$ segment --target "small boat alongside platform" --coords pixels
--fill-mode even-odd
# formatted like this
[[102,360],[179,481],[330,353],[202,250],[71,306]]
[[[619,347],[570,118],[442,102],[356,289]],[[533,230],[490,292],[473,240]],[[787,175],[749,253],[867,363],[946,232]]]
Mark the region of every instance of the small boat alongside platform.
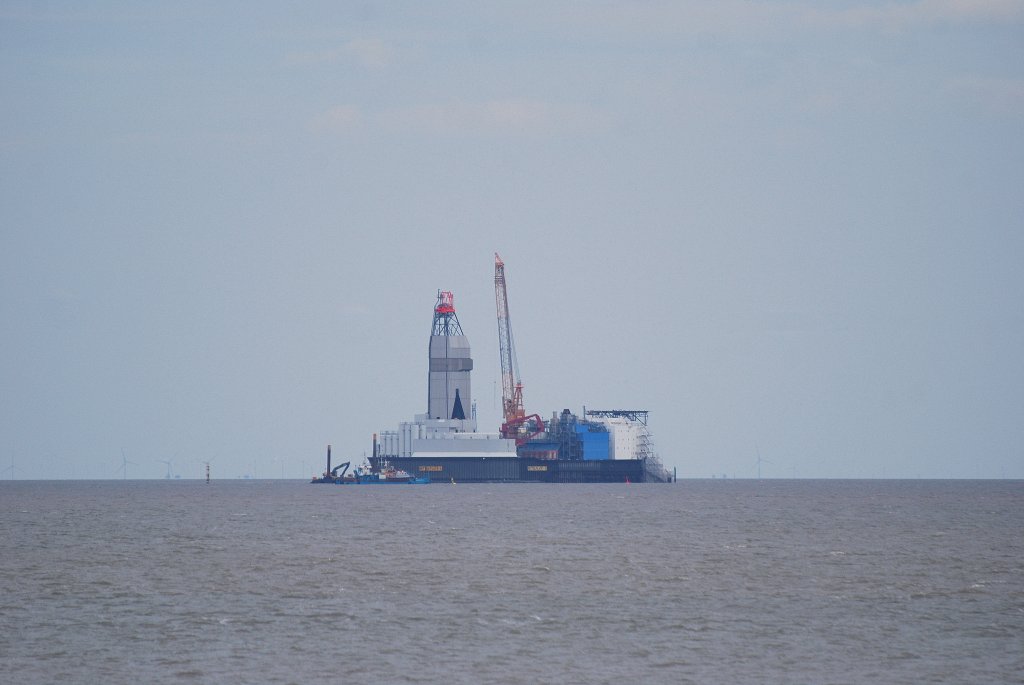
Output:
[[320,476],[314,476],[310,483],[317,484],[360,485],[366,484],[375,485],[398,484],[427,484],[431,482],[429,476],[413,476],[404,470],[398,469],[386,464],[378,464],[377,468],[367,465],[354,469],[351,474],[347,472],[351,462],[344,462],[331,469],[331,448],[328,444],[327,459],[327,470]]

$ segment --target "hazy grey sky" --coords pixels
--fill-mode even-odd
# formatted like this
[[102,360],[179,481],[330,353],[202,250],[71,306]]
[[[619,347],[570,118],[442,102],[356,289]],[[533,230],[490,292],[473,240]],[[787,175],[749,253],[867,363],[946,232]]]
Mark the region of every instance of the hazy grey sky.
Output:
[[758,450],[771,477],[1024,477],[1024,15],[1024,2],[1011,0],[616,2],[473,2],[440,3],[4,2],[0,9],[0,471],[3,478],[118,477],[124,449],[131,477],[162,477],[169,459],[182,477],[198,477],[209,458],[215,477],[312,475],[330,442],[338,455],[360,457],[373,434],[426,409],[427,341],[436,290],[450,288],[475,357],[474,388],[482,428],[497,430],[500,407],[492,253],[506,260],[511,314],[528,410],[546,415],[563,408],[648,408],[658,452],[682,477],[755,476]]

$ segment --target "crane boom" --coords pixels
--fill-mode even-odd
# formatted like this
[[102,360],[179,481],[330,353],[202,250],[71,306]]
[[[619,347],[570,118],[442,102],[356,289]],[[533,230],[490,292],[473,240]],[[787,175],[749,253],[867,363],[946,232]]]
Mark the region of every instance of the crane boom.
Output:
[[504,269],[504,264],[499,255],[495,252],[495,287],[499,343],[502,372],[503,423],[500,433],[507,438],[514,438],[517,445],[521,445],[537,434],[544,431],[544,423],[538,414],[527,416],[524,409],[522,388],[514,346],[509,314],[507,291]]
[[499,342],[502,376],[503,416],[506,424],[524,416],[522,396],[522,386],[518,378],[518,370],[513,346],[504,268],[504,264],[499,255],[495,252],[495,287]]

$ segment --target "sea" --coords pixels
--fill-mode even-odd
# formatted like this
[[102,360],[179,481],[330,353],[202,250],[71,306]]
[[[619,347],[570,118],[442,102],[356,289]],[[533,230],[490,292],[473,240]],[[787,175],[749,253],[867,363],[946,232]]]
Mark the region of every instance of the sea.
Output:
[[1024,683],[1024,481],[882,480],[716,480],[655,484],[535,484],[323,485],[284,480],[144,481],[0,481],[0,684],[96,683],[631,683]]

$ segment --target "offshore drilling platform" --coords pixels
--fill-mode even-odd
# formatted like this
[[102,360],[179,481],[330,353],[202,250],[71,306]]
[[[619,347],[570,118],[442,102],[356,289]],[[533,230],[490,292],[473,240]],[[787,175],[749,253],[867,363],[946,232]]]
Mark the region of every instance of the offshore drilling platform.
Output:
[[502,374],[503,423],[497,433],[478,432],[471,387],[472,358],[470,346],[455,312],[453,292],[438,291],[429,345],[429,358],[427,411],[389,431],[374,435],[371,466],[376,472],[388,466],[437,481],[472,482],[668,482],[673,479],[653,452],[647,426],[647,410],[585,410],[582,418],[565,409],[554,413],[546,424],[539,414],[526,414],[523,402],[523,388],[514,349],[503,260],[495,253],[495,291]]

